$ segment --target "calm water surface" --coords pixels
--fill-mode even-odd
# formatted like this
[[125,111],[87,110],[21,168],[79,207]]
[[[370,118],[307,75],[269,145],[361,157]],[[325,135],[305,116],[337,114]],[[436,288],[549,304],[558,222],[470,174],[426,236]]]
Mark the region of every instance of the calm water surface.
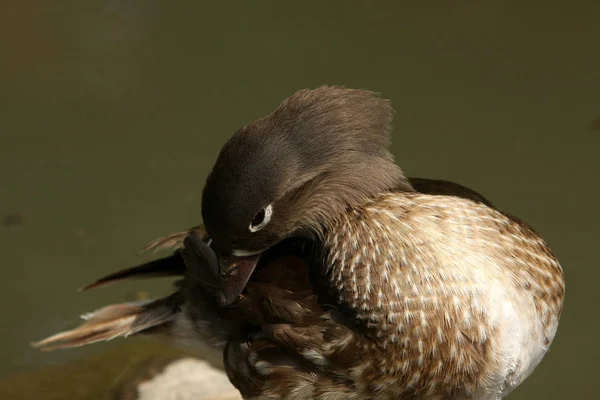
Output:
[[393,151],[408,175],[452,179],[481,191],[501,207],[531,223],[555,249],[565,269],[568,283],[566,308],[556,340],[538,370],[511,399],[588,399],[599,378],[598,318],[600,268],[596,267],[599,231],[598,188],[600,137],[600,2],[579,5],[557,2],[492,1],[488,3],[431,1],[428,7],[405,6],[402,2],[272,2],[223,3],[155,0],[53,1],[29,0],[2,5],[0,13],[0,216],[5,223],[0,228],[0,304],[1,376],[104,351],[111,345],[44,355],[29,348],[28,342],[75,324],[78,315],[104,304],[130,298],[139,290],[162,295],[170,282],[130,283],[81,295],[75,289],[105,273],[141,260],[136,251],[150,239],[200,222],[200,197],[203,181],[221,145],[238,127],[265,113],[297,89],[326,83],[378,90],[391,99],[397,111]]

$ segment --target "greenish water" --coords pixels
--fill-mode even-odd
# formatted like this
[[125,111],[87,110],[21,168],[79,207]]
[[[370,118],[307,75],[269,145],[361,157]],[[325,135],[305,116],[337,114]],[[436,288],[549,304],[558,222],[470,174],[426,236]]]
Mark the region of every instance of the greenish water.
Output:
[[564,267],[568,283],[566,309],[553,347],[533,376],[510,397],[514,399],[589,399],[597,385],[598,367],[599,296],[596,254],[599,229],[598,189],[600,137],[600,3],[489,1],[430,2],[417,6],[402,2],[213,2],[148,0],[56,1],[28,0],[0,6],[0,218],[8,217],[0,228],[0,310],[1,376],[28,371],[104,352],[115,344],[44,354],[29,348],[28,342],[75,324],[78,315],[108,302],[122,301],[141,289],[160,296],[170,282],[131,283],[79,295],[74,290],[104,273],[140,261],[134,252],[151,239],[199,222],[201,185],[221,145],[239,126],[271,110],[279,101],[296,90],[326,83],[378,90],[391,99],[396,109],[394,152],[408,175],[452,179],[481,191],[499,206],[531,223],[554,248]]

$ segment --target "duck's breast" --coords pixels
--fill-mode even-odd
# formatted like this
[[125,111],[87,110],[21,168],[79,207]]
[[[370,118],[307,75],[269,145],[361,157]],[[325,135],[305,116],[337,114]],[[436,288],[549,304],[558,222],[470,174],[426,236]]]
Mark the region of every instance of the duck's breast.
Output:
[[352,210],[342,218],[326,239],[328,278],[340,301],[347,304],[364,324],[372,328],[378,344],[395,354],[381,369],[396,369],[408,376],[408,383],[428,385],[430,389],[459,382],[467,392],[476,392],[483,383],[500,388],[506,385],[515,386],[537,365],[554,336],[562,307],[564,289],[560,265],[542,240],[525,225],[483,204],[451,196],[391,193],[382,195],[360,209]]

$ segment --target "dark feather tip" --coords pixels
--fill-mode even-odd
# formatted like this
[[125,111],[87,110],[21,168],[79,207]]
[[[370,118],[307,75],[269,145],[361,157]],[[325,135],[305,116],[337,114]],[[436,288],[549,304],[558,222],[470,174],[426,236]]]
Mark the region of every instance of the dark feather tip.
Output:
[[78,289],[79,293],[90,289],[95,288],[124,280],[133,278],[138,279],[157,277],[182,276],[185,272],[185,266],[179,254],[175,254],[170,256],[155,260],[136,266],[118,271],[103,277],[92,283]]

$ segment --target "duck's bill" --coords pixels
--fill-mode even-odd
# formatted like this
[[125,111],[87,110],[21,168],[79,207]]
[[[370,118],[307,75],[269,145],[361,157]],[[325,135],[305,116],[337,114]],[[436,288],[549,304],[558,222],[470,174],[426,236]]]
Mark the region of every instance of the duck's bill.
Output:
[[183,241],[182,255],[190,277],[210,288],[220,306],[224,307],[232,304],[238,300],[245,288],[261,257],[262,252],[237,254],[219,259],[209,244],[198,234],[191,232]]
[[258,263],[262,254],[262,252],[254,255],[241,257],[232,257],[221,261],[221,266],[223,273],[223,280],[222,293],[218,300],[221,306],[226,306],[230,305],[239,299]]

